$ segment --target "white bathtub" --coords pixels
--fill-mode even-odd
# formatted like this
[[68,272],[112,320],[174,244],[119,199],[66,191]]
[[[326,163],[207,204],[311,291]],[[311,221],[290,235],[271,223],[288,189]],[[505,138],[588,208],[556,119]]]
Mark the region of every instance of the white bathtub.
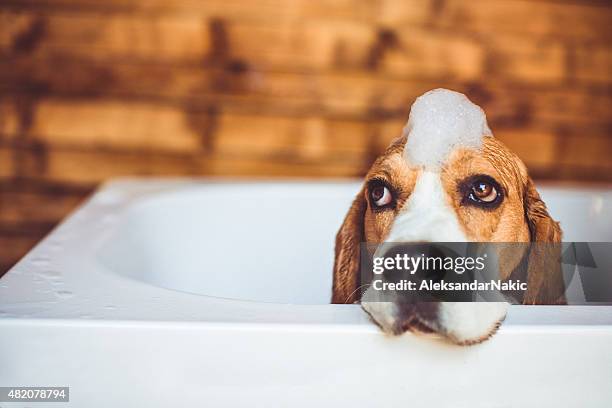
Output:
[[[612,306],[512,307],[504,325],[492,340],[473,347],[456,347],[434,338],[407,334],[396,339],[383,336],[357,305],[329,305],[334,235],[359,185],[353,182],[321,183],[218,183],[203,181],[153,181],[127,180],[108,183],[0,280],[0,386],[70,386],[70,404],[51,403],[47,406],[99,407],[128,406],[284,406],[535,407],[612,407]],[[542,193],[554,217],[561,220],[567,241],[612,241],[612,190],[542,188]]]

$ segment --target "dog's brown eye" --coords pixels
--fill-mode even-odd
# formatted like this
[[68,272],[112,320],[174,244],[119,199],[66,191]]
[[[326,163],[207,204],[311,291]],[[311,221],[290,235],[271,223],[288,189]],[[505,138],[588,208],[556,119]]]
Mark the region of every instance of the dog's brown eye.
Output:
[[497,195],[497,191],[495,187],[491,184],[485,181],[478,181],[472,188],[472,192],[477,199],[484,202],[492,202],[496,199]]
[[469,178],[463,183],[461,188],[465,193],[464,203],[466,204],[475,205],[484,208],[494,208],[500,204],[503,198],[503,191],[497,182],[489,176],[484,175],[480,175]]
[[373,205],[378,208],[386,206],[392,202],[393,198],[391,193],[389,189],[384,185],[382,184],[378,184],[371,187],[370,192],[370,198]]

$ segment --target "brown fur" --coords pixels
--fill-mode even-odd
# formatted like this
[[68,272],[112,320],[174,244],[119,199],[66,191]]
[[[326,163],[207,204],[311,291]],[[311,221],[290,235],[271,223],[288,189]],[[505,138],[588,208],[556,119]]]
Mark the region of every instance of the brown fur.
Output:
[[354,303],[357,299],[357,293],[360,253],[360,243],[363,239],[364,221],[363,223],[366,205],[363,196],[364,188],[356,197],[336,237],[334,273],[332,303]]
[[[525,217],[529,227],[532,242],[543,243],[531,248],[529,268],[527,272],[527,281],[529,289],[523,301],[524,304],[560,304],[565,303],[564,292],[564,283],[560,265],[557,261],[561,256],[560,243],[562,239],[562,233],[558,222],[554,221],[549,215],[545,204],[541,199],[531,179],[528,179],[524,193],[525,211]],[[551,268],[548,264],[552,259],[555,267]]]

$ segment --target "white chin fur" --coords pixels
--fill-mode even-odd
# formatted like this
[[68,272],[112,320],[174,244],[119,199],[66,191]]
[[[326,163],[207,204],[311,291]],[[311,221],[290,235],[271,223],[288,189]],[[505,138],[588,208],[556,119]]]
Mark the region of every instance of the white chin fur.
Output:
[[[476,303],[448,302],[438,303],[438,313],[435,321],[428,321],[422,316],[417,316],[420,321],[432,330],[442,335],[454,343],[461,345],[468,345],[480,343],[486,340],[494,334],[506,316],[509,304],[502,302]],[[397,329],[404,326],[400,318],[397,305],[393,302],[382,302],[373,301],[362,303],[362,307],[381,328],[385,333],[394,335],[401,334]],[[402,319],[411,319],[407,315]]]
[[501,302],[477,303],[443,302],[440,306],[437,324],[440,333],[444,335],[456,343],[463,344],[470,344],[482,342],[495,333],[500,324],[505,318],[508,308],[508,304]]
[[398,313],[396,304],[392,302],[362,302],[361,306],[381,328],[386,334],[396,334],[395,331],[396,324],[398,317],[397,318]]

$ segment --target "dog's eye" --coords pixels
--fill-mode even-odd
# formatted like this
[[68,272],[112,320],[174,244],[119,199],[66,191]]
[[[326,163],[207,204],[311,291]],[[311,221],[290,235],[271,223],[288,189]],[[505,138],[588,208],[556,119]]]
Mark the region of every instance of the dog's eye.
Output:
[[388,205],[393,201],[393,197],[388,187],[381,183],[377,183],[370,187],[370,198],[373,205],[378,208],[384,207]]
[[477,181],[472,187],[472,193],[475,198],[480,201],[487,202],[492,202],[496,199],[497,195],[497,191],[495,187],[491,184],[485,181]]
[[469,203],[484,207],[495,207],[502,201],[502,190],[498,183],[489,176],[478,176],[473,178],[468,182],[466,195],[466,199]]

